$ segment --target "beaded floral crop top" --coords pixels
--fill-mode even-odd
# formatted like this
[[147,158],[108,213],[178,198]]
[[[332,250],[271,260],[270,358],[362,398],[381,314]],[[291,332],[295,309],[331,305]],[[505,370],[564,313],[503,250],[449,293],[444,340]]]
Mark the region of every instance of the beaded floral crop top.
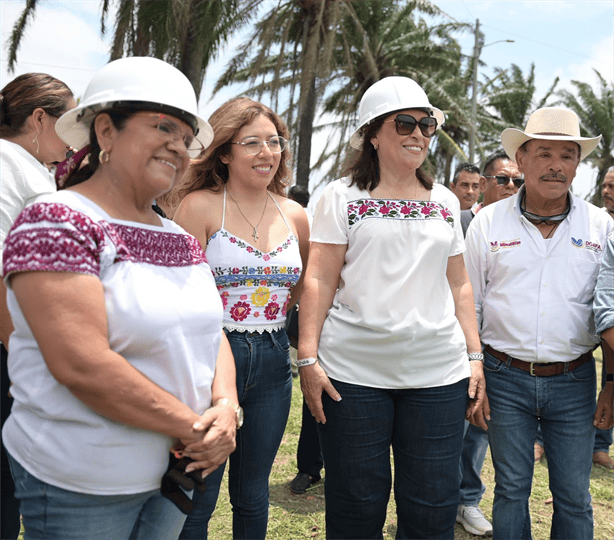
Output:
[[288,236],[282,244],[267,253],[260,251],[244,240],[234,236],[225,229],[226,193],[225,189],[223,201],[223,214],[221,228],[209,239],[206,250],[206,256],[215,278],[216,284],[221,296],[224,308],[223,327],[229,330],[257,332],[274,331],[284,327],[290,290],[295,286],[301,276],[302,264],[297,237],[293,234],[279,205],[270,192],[269,195],[277,207],[288,228]]

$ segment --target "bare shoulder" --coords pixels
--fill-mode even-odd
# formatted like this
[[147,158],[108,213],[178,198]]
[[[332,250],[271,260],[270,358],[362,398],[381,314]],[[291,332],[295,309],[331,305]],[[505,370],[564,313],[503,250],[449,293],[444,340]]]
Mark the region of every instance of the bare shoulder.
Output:
[[177,209],[173,217],[174,221],[188,232],[196,237],[202,245],[206,244],[209,237],[221,227],[221,223],[223,208],[223,192],[218,193],[203,189],[199,189],[188,194],[184,198]]
[[288,198],[279,195],[273,194],[274,197],[280,206],[285,216],[292,219],[307,219],[305,209],[301,205],[294,201]]

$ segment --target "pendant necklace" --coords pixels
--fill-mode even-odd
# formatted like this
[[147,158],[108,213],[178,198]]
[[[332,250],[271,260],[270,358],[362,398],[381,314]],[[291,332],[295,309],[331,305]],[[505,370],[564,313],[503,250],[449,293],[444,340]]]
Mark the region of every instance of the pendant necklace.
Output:
[[268,190],[266,195],[265,203],[261,217],[255,227],[242,212],[240,207],[237,202],[231,194],[227,191],[228,194],[237,207],[240,213],[247,223],[252,227],[253,231],[252,236],[257,243],[259,237],[258,236],[258,232],[257,230],[265,214],[268,202],[269,197]]

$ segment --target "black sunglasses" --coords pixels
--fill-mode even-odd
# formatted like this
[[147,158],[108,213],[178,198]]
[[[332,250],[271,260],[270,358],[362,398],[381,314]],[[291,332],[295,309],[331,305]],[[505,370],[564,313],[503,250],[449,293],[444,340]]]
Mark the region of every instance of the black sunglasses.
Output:
[[420,129],[422,135],[429,138],[433,136],[437,129],[438,124],[436,119],[433,117],[424,117],[419,122],[413,116],[405,114],[399,114],[393,119],[387,121],[395,121],[396,133],[403,136],[410,135],[417,125]]
[[496,178],[497,184],[502,186],[508,184],[510,180],[513,181],[514,185],[519,189],[524,183],[524,177],[511,178],[507,176],[503,175],[498,175],[494,176],[485,176],[485,178]]

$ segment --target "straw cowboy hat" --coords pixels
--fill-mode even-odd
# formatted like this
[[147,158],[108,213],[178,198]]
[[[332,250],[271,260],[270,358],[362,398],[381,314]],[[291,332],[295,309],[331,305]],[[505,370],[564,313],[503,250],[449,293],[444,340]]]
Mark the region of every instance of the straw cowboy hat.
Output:
[[580,160],[582,160],[592,153],[598,145],[601,139],[601,135],[593,138],[581,137],[579,119],[576,113],[568,109],[549,107],[539,109],[532,113],[527,123],[525,131],[513,128],[506,128],[501,135],[502,145],[510,159],[515,160],[516,151],[527,141],[532,139],[570,141],[576,142],[580,147],[581,151]]

